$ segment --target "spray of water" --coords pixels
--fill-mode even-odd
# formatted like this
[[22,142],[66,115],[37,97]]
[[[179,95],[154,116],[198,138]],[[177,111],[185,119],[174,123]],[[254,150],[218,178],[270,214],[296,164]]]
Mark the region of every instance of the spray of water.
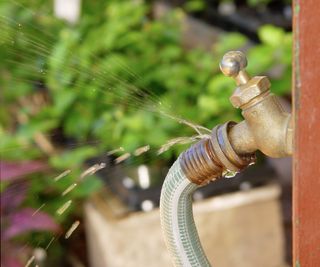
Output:
[[[97,88],[101,94],[106,96],[101,104],[120,105],[124,105],[137,110],[141,110],[152,113],[157,116],[164,117],[191,128],[195,131],[196,135],[189,137],[179,137],[169,140],[159,148],[153,148],[148,144],[136,148],[133,153],[126,151],[121,147],[105,152],[109,156],[117,155],[113,163],[115,164],[123,164],[127,159],[131,159],[131,164],[138,162],[138,157],[144,156],[145,161],[151,160],[154,156],[159,155],[167,151],[175,145],[191,143],[203,138],[208,138],[209,129],[191,122],[174,114],[170,107],[163,103],[160,97],[150,89],[134,85],[132,81],[143,81],[142,77],[138,75],[116,56],[110,58],[109,66],[105,64],[101,67],[102,71],[96,72],[95,70],[88,68],[83,60],[75,56],[74,60],[80,63],[74,66],[67,64],[60,71],[61,73],[69,71],[92,78],[91,82],[98,84]],[[13,31],[17,33],[14,40],[7,34],[0,34],[0,46],[5,48],[8,55],[14,56],[15,60],[9,59],[5,59],[8,64],[13,64],[20,68],[20,76],[15,76],[11,77],[12,82],[33,84],[37,86],[44,86],[38,75],[45,76],[48,72],[47,67],[40,62],[37,66],[34,63],[34,58],[36,57],[44,61],[49,59],[53,63],[60,63],[65,59],[52,57],[53,43],[57,37],[41,29],[29,24],[24,25],[11,18],[0,15],[0,31],[4,33]],[[85,178],[88,178],[107,166],[105,162],[94,164],[81,173],[78,179],[65,188],[61,194],[61,198],[67,196],[81,184]],[[50,155],[57,154],[58,150],[51,140],[56,134],[45,134],[41,132],[36,132],[33,136],[34,143],[46,154]],[[30,114],[37,114],[41,106],[46,105],[45,100],[34,100],[22,99],[17,105],[19,109],[25,106],[36,107]],[[71,207],[73,200],[69,199],[56,210],[56,215],[61,216]],[[53,181],[59,183],[74,171],[71,169],[67,169],[53,178]],[[129,79],[124,79],[116,74],[110,69],[110,65],[115,65],[120,68],[128,75]],[[65,233],[65,238],[68,239],[80,225],[80,221],[75,221]],[[10,150],[27,149],[34,144],[28,143],[15,146],[8,147],[0,153],[4,153]],[[90,144],[95,145],[99,145],[100,141],[86,141],[73,144],[68,144],[68,148],[77,147]],[[15,112],[17,119],[20,123],[27,123],[29,119],[28,115],[19,112]],[[87,90],[85,84],[77,83],[72,85],[72,90]],[[16,48],[17,42],[26,43],[23,55]],[[58,240],[61,234],[57,236],[53,236],[45,247],[46,252],[54,241]],[[27,260],[25,267],[31,266],[35,260],[34,254]],[[68,78],[63,76],[58,78],[60,83],[69,83]],[[45,208],[46,204],[45,202],[31,215],[34,216],[41,210]],[[42,34],[44,38],[39,38],[32,34],[32,31]],[[117,171],[115,168],[109,166],[111,174]],[[66,57],[73,53],[71,49],[67,52]],[[92,55],[98,63],[99,59],[96,55]],[[27,74],[28,78],[22,78],[23,74]],[[18,6],[22,5],[14,1]],[[21,63],[21,59],[25,62],[29,63]]]

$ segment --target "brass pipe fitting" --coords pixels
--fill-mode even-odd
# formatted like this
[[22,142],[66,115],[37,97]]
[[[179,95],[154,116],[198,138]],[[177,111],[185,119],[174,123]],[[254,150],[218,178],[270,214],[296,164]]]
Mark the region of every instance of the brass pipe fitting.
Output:
[[190,181],[199,185],[203,185],[222,176],[225,171],[232,171],[236,172],[240,171],[255,161],[255,151],[259,150],[263,153],[271,157],[284,157],[292,155],[292,147],[293,131],[291,114],[285,112],[278,100],[270,91],[270,80],[265,76],[258,76],[251,78],[245,70],[247,64],[247,60],[244,54],[239,51],[232,51],[225,54],[220,64],[220,68],[224,75],[234,78],[236,82],[237,87],[230,98],[231,103],[234,107],[242,109],[243,121],[239,123],[231,122],[216,126],[212,131],[210,139],[204,139],[192,146],[180,156],[180,166]]
[[240,171],[249,165],[255,162],[255,153],[250,153],[239,155],[233,148],[228,137],[230,130],[237,124],[234,122],[228,122],[224,124],[216,126],[212,131],[210,138],[201,140],[201,141],[193,145],[180,156],[180,164],[183,171],[191,182],[200,185],[204,185],[215,179],[222,177],[225,171],[239,172]]

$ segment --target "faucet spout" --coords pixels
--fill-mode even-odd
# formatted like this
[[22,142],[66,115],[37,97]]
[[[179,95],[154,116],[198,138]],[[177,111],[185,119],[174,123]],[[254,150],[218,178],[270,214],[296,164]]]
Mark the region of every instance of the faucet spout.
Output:
[[233,106],[241,109],[244,119],[241,123],[229,122],[216,126],[212,131],[211,138],[202,140],[191,147],[181,155],[180,160],[181,168],[192,183],[203,185],[215,179],[222,177],[225,171],[231,171],[236,172],[240,171],[251,164],[255,161],[255,152],[259,150],[266,155],[275,158],[286,157],[292,155],[292,141],[293,137],[292,120],[291,114],[285,112],[277,97],[270,92],[270,80],[265,76],[258,76],[251,78],[245,70],[247,64],[247,60],[244,54],[239,51],[231,51],[224,56],[220,64],[220,68],[225,75],[235,79],[237,86],[230,99]]
[[275,96],[271,95],[261,103],[243,111],[242,113],[245,119],[230,129],[229,134],[230,143],[231,143],[235,151],[239,154],[245,154],[252,153],[257,150],[259,150],[266,155],[274,158],[287,157],[292,155],[293,134],[292,123],[292,115],[283,111]]

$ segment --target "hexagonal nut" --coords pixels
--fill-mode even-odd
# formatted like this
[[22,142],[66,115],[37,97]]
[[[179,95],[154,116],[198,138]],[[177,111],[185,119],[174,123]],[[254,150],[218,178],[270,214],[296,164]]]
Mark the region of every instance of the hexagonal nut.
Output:
[[265,92],[270,88],[271,84],[269,80],[266,76],[257,76],[253,78],[249,81],[249,82],[236,88],[236,89],[230,98],[231,103],[234,107],[239,108],[244,105],[251,101],[251,100]]

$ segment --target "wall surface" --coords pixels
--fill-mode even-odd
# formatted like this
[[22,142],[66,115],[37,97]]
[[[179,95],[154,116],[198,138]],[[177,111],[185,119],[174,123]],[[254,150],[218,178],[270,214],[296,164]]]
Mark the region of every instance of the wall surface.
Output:
[[293,199],[293,266],[300,267],[300,266],[307,267],[320,266],[320,0],[294,0],[293,6],[294,22],[294,104],[295,130],[295,149],[294,158]]

